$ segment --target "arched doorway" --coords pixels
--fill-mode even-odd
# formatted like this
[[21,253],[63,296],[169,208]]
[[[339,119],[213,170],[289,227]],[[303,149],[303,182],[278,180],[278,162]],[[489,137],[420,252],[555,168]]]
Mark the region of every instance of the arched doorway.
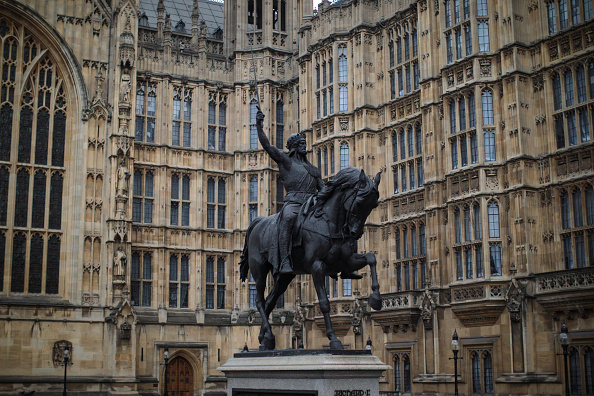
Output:
[[183,357],[180,356],[173,358],[167,366],[167,388],[169,396],[186,396],[193,395],[193,369],[190,363]]

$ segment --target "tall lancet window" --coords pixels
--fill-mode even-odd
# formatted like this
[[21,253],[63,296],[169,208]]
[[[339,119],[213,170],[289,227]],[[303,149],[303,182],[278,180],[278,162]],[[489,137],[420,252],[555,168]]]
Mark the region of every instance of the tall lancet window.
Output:
[[[65,152],[67,148],[68,94],[64,78],[51,52],[26,28],[12,24],[9,20],[0,19],[0,133],[0,292],[38,294],[59,294],[60,259],[62,240],[62,214],[64,179],[67,171],[65,165]],[[7,283],[3,277],[9,274]]]

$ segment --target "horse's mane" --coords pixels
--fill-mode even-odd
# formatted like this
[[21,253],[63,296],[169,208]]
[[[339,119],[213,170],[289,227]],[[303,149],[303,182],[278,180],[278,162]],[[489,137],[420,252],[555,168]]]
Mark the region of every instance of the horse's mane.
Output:
[[[334,178],[327,183],[317,195],[317,199],[314,208],[316,211],[322,207],[331,196],[341,190],[351,189],[356,186],[360,179],[361,170],[354,167],[348,167],[339,171]],[[369,177],[365,177],[366,183],[365,187],[360,189],[362,195],[366,195],[373,191],[374,184]]]

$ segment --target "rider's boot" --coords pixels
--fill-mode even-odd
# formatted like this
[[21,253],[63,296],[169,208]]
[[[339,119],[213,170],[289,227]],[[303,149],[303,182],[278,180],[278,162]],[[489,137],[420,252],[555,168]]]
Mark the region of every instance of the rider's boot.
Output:
[[284,274],[289,274],[293,272],[293,268],[291,259],[290,254],[290,245],[291,229],[287,230],[282,230],[279,236],[279,248],[280,252],[281,260],[279,267],[279,273]]
[[291,261],[290,256],[286,255],[282,260],[280,264],[279,273],[284,274],[289,274],[293,273],[293,270]]
[[361,279],[364,277],[361,275],[357,274],[353,272],[349,273],[343,273],[345,272],[341,273],[341,278],[344,279]]

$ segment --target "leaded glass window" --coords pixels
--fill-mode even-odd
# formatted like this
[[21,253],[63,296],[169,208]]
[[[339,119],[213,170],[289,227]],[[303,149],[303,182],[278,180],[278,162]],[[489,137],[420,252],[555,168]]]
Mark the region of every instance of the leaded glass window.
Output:
[[[9,20],[2,20],[0,32],[0,46],[3,50],[0,56],[0,161],[4,162],[0,168],[0,225],[7,228],[0,233],[0,281],[5,273],[11,273],[7,288],[14,293],[56,294],[59,290],[60,251],[62,216],[63,182],[65,175],[64,153],[66,149],[67,105],[67,79],[63,77],[51,50],[38,41],[26,28],[14,26]],[[10,260],[5,263],[5,251],[10,250]],[[12,213],[7,212],[9,206],[14,208]],[[11,268],[4,268],[10,262]]]

